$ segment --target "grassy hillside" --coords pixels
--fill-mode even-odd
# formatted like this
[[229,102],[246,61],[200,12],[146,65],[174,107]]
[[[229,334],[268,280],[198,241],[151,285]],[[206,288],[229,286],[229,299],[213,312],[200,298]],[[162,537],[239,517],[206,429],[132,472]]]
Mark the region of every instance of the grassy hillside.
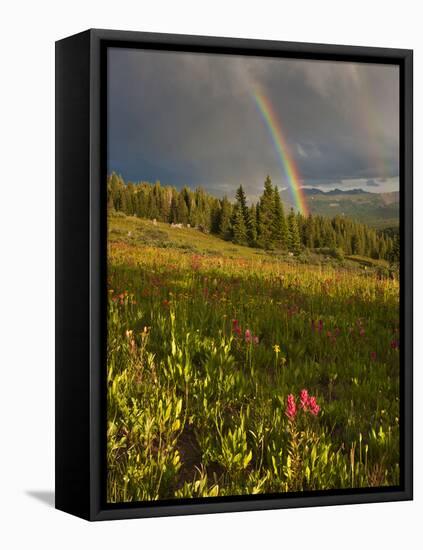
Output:
[[109,502],[147,501],[157,499],[204,497],[393,485],[399,483],[399,282],[360,264],[368,259],[355,257],[348,261],[357,266],[346,269],[319,254],[323,263],[316,265],[232,244],[193,229],[178,229],[131,217],[115,216],[109,220],[108,272],[109,311],[108,320],[108,474],[107,497]]
[[155,246],[159,248],[173,248],[181,251],[233,258],[242,258],[249,259],[266,256],[264,251],[234,244],[223,240],[213,235],[204,233],[196,229],[184,227],[180,228],[173,228],[167,223],[158,222],[154,223],[150,220],[141,219],[133,216],[114,215],[109,218],[109,242],[125,242],[129,244]]
[[224,240],[214,235],[201,232],[197,229],[184,227],[180,228],[172,228],[170,224],[159,222],[154,223],[150,220],[141,219],[134,216],[126,216],[120,213],[109,217],[108,226],[108,237],[109,243],[124,243],[135,247],[146,246],[162,249],[171,249],[186,254],[194,254],[231,259],[256,260],[270,262],[282,262],[291,264],[330,265],[346,269],[369,268],[388,268],[388,262],[384,260],[376,260],[363,256],[350,255],[345,257],[342,262],[337,261],[326,249],[317,249],[313,251],[306,251],[298,257],[294,257],[286,252],[278,251],[271,252],[245,246],[241,246]]

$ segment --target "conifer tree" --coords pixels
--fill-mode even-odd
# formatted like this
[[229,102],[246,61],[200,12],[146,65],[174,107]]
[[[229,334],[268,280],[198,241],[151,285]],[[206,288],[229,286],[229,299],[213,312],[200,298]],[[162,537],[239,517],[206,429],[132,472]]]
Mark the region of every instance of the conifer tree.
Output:
[[187,224],[188,222],[188,216],[189,214],[187,205],[184,196],[181,192],[178,197],[177,208],[177,213],[178,223]]
[[286,219],[284,213],[283,206],[277,186],[275,186],[274,189],[273,219],[272,232],[272,239],[276,246],[283,249],[287,249],[288,243],[288,229]]
[[231,205],[226,196],[225,195],[221,202],[221,208],[219,226],[219,231],[218,229],[219,234],[223,239],[228,240],[232,239],[232,226],[231,221],[232,209]]
[[264,190],[260,199],[259,208],[258,242],[262,248],[269,249],[273,247],[273,231],[274,209],[274,192],[271,180],[268,175],[264,184]]
[[298,255],[301,251],[301,243],[299,230],[296,216],[292,208],[288,217],[288,224],[290,239],[289,245],[289,249],[293,254]]
[[244,245],[248,244],[247,229],[245,223],[243,214],[241,208],[237,205],[234,210],[233,223],[233,242],[237,244]]
[[248,217],[249,215],[248,222],[247,233],[248,241],[250,246],[255,247],[257,243],[257,215],[256,208],[255,204],[252,204],[249,210]]

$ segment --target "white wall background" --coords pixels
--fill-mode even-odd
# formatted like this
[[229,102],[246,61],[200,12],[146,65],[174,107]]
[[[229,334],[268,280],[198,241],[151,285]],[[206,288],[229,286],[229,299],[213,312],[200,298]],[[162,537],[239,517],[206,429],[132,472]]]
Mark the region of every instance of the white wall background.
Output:
[[47,0],[3,2],[0,7],[0,545],[4,548],[392,548],[414,541],[421,543],[422,493],[422,408],[418,399],[415,408],[415,502],[128,521],[91,524],[56,511],[44,501],[52,500],[51,491],[54,489],[54,41],[91,27],[268,39],[415,48],[416,353],[415,354],[415,392],[417,398],[422,387],[420,337],[422,326],[419,313],[423,305],[420,244],[423,239],[423,222],[418,213],[423,202],[422,161],[418,154],[423,150],[421,119],[423,109],[422,45],[421,14],[419,18],[419,1],[262,0],[249,3],[247,0],[179,1],[75,0],[49,2]]

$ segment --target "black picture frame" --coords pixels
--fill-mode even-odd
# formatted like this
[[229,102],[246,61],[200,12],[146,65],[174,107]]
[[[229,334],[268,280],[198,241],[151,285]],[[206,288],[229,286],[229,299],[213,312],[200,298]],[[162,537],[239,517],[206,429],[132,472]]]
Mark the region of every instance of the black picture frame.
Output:
[[[302,507],[410,500],[413,494],[413,459],[412,324],[413,140],[413,54],[411,50],[207,37],[91,29],[56,42],[56,393],[56,508],[88,520],[98,520]],[[273,495],[179,500],[128,504],[105,504],[106,451],[105,419],[106,399],[105,353],[106,345],[106,198],[105,194],[106,168],[106,49],[111,46],[162,50],[363,62],[397,64],[400,69],[400,136],[401,340],[400,420],[401,424],[401,483],[399,487]]]

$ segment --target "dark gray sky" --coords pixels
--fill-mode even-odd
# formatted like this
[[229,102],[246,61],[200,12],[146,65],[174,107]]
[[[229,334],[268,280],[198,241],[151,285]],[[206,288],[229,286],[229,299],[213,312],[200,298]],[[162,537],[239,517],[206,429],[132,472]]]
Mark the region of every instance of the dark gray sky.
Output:
[[396,66],[349,63],[166,52],[112,48],[108,54],[108,172],[115,170],[126,179],[156,181],[180,187],[201,185],[216,196],[233,196],[236,186],[242,183],[252,201],[260,192],[267,173],[281,189],[288,186],[268,129],[258,111],[252,95],[258,85],[273,106],[304,186],[317,186],[323,189],[360,187],[373,192],[397,190],[399,169],[399,72]]

